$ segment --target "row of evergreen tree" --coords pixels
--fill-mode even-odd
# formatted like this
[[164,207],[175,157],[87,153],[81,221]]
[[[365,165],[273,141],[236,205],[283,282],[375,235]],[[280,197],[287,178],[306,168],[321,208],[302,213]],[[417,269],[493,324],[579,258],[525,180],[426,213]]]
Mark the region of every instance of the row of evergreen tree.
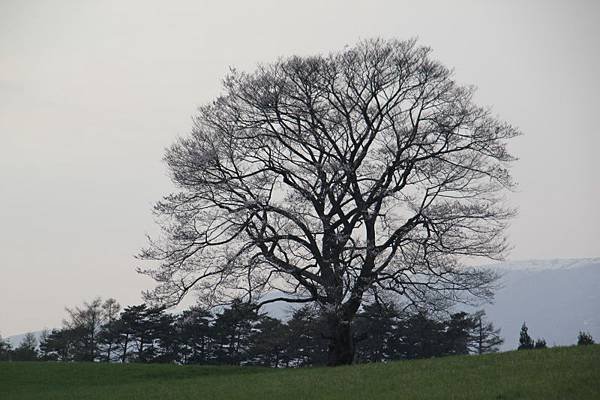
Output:
[[[535,340],[529,335],[528,328],[525,321],[521,327],[518,350],[544,349],[548,347],[545,338],[539,338]],[[591,334],[587,332],[580,331],[577,338],[577,345],[588,345],[595,344]]]
[[[129,306],[124,309],[113,299],[103,301],[99,298],[82,306],[67,310],[68,315],[61,328],[43,332],[39,342],[33,334],[28,335],[16,349],[12,349],[7,342],[0,339],[0,360],[26,360],[166,363],[199,364],[259,365],[275,367],[321,365],[327,363],[328,341],[325,319],[316,308],[305,306],[293,312],[290,319],[285,322],[258,312],[250,305],[238,301],[216,313],[197,307],[192,307],[178,314],[144,305]],[[374,303],[365,306],[355,321],[356,362],[377,362],[403,359],[426,358],[460,354],[496,352],[503,341],[494,325],[486,320],[484,311],[472,313],[435,314],[421,310],[408,311],[393,303]],[[519,349],[545,348],[544,339],[532,340],[524,323],[521,332]],[[578,344],[593,344],[592,336],[580,331]]]
[[[43,332],[37,346],[35,335],[27,336],[20,346],[13,350],[0,347],[0,358],[20,360],[89,361],[120,362],[151,362],[246,365],[260,365],[276,367],[317,365],[326,364],[328,340],[325,319],[316,308],[305,306],[293,312],[290,319],[285,322],[258,312],[250,305],[238,301],[216,313],[197,307],[192,307],[178,314],[144,305],[129,306],[122,310],[114,299],[103,300],[99,299],[69,310],[62,328]],[[497,330],[486,320],[483,312],[469,314],[462,312],[447,315],[443,318],[423,310],[408,312],[391,303],[375,303],[365,306],[355,322],[356,362],[373,362],[403,359],[436,357],[444,355],[495,352],[502,341]]]

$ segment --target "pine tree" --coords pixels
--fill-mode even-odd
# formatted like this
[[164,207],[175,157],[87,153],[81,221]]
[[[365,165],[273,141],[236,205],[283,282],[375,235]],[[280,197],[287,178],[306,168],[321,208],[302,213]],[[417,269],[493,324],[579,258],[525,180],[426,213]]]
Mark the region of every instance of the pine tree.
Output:
[[277,368],[281,365],[286,365],[289,361],[286,352],[287,345],[289,340],[288,327],[278,319],[267,316],[261,316],[250,338],[250,347],[248,353],[249,363]]
[[117,317],[103,325],[102,329],[98,336],[98,340],[103,350],[103,360],[107,362],[111,362],[119,358],[118,353],[121,337],[120,326],[121,328],[121,320]]
[[213,325],[213,331],[217,340],[218,346],[215,355],[218,362],[234,365],[240,365],[247,353],[249,348],[251,332],[258,319],[255,307],[241,301],[235,300],[230,308],[224,309],[222,313],[218,314]]
[[459,312],[451,315],[449,320],[445,321],[446,328],[445,333],[441,338],[443,342],[442,355],[446,355],[469,354],[470,345],[472,333],[475,330],[477,322],[470,315],[465,312]]
[[39,337],[39,359],[45,361],[52,360],[52,359],[48,350],[47,346],[47,342],[49,337],[51,333],[48,329],[44,329],[41,333]]
[[591,345],[595,343],[593,339],[591,334],[587,332],[580,331],[578,335],[578,338],[577,345]]
[[356,340],[356,354],[358,362],[378,362],[388,360],[393,352],[392,345],[393,339],[395,335],[395,330],[400,313],[394,303],[377,302],[363,306],[363,311],[358,314],[355,324]]
[[400,345],[394,358],[405,358],[409,359],[420,358],[429,358],[444,355],[444,350],[448,347],[445,336],[447,328],[446,322],[432,316],[430,311],[426,310],[419,310],[414,314],[410,315],[401,322],[398,332],[398,337],[400,340]]
[[141,362],[151,362],[157,354],[157,350],[156,345],[159,338],[158,334],[159,334],[160,321],[163,316],[163,309],[159,308],[148,307],[144,304],[139,307],[138,312],[133,322],[133,335],[135,339],[136,355],[136,361]]
[[73,330],[68,328],[61,329],[54,329],[46,335],[43,335],[40,340],[40,348],[44,359],[54,361],[80,361],[79,355],[84,353],[79,340],[78,341],[79,335],[73,332]]
[[214,318],[211,312],[200,307],[193,306],[189,309],[182,312],[178,317],[176,323],[176,329],[181,338],[181,349],[180,347],[181,362],[185,364],[198,363],[204,364],[212,362],[213,356],[213,334],[211,325]]
[[325,321],[323,317],[314,306],[308,305],[295,311],[287,324],[290,336],[287,351],[291,364],[295,366],[303,366],[322,365],[327,362],[327,340],[325,333],[327,329]]
[[8,340],[3,339],[1,335],[0,336],[0,361],[7,361],[11,360],[12,347]]
[[16,347],[13,353],[13,361],[34,361],[38,359],[38,353],[37,348],[38,342],[36,336],[32,333],[27,333],[21,342],[18,347]]
[[155,362],[172,363],[178,361],[180,356],[183,345],[182,336],[175,322],[175,316],[168,313],[162,313],[162,309],[158,318],[154,320],[154,331],[153,354],[154,358],[151,360]]
[[528,329],[525,322],[524,322],[521,329],[518,350],[522,350],[533,349],[534,347],[534,342],[533,340],[528,333]]
[[478,354],[491,353],[497,352],[500,345],[504,343],[504,341],[500,336],[500,329],[496,329],[491,322],[485,321],[485,311],[481,310],[472,315],[472,319],[474,322],[474,328],[471,333],[470,350]]

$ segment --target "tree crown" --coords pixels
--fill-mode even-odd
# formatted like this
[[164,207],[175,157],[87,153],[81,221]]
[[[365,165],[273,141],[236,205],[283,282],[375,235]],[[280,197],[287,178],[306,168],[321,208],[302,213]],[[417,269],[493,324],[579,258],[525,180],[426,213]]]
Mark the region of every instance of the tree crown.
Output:
[[148,298],[172,304],[194,287],[208,304],[220,304],[239,297],[254,301],[264,292],[283,293],[272,301],[316,302],[351,316],[356,312],[364,295],[392,291],[417,302],[431,298],[455,298],[462,293],[483,297],[490,296],[491,273],[461,267],[460,261],[463,256],[502,257],[508,247],[502,231],[514,211],[502,206],[502,190],[513,186],[507,168],[513,157],[506,151],[506,141],[519,132],[472,102],[473,89],[456,84],[450,70],[430,57],[430,49],[409,41],[368,40],[328,56],[292,57],[261,66],[253,73],[232,72],[224,79],[224,94],[198,111],[191,134],[169,147],[165,159],[179,192],[168,195],[154,207],[165,233],[140,254],[143,259],[158,261],[157,267],[142,270],[160,283]]

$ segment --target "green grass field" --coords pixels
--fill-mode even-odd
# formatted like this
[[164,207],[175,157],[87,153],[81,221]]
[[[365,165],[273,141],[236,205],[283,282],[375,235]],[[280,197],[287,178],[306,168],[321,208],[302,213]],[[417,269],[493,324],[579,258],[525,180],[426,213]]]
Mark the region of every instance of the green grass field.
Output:
[[460,356],[435,359],[329,368],[312,368],[279,370],[259,368],[183,366],[167,365],[68,363],[0,363],[0,400],[27,399],[273,399],[499,399],[600,399],[600,345],[595,345],[476,356]]

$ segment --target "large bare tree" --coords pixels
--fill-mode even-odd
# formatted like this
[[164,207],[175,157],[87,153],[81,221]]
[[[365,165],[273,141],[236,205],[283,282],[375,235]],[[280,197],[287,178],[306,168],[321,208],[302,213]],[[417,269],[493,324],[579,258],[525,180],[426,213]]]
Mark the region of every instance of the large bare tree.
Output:
[[[141,253],[143,259],[155,261],[140,271],[150,275],[159,283],[149,298],[174,305],[193,288],[206,304],[223,304],[236,297],[260,304],[276,301],[317,303],[329,320],[330,365],[352,363],[354,351],[351,322],[364,299],[391,291],[417,303],[432,297],[489,296],[492,274],[463,266],[465,257],[502,257],[507,247],[503,231],[512,211],[503,205],[503,192],[512,185],[506,165],[513,159],[506,149],[506,141],[519,132],[472,102],[472,89],[456,84],[450,70],[430,57],[430,50],[411,41],[368,40],[328,56],[292,57],[259,67],[252,74],[233,71],[224,79],[224,94],[199,110],[190,136],[180,139],[167,150],[165,158],[179,192],[168,195],[154,207],[164,232]],[[262,298],[265,293],[281,293],[275,297]]]

